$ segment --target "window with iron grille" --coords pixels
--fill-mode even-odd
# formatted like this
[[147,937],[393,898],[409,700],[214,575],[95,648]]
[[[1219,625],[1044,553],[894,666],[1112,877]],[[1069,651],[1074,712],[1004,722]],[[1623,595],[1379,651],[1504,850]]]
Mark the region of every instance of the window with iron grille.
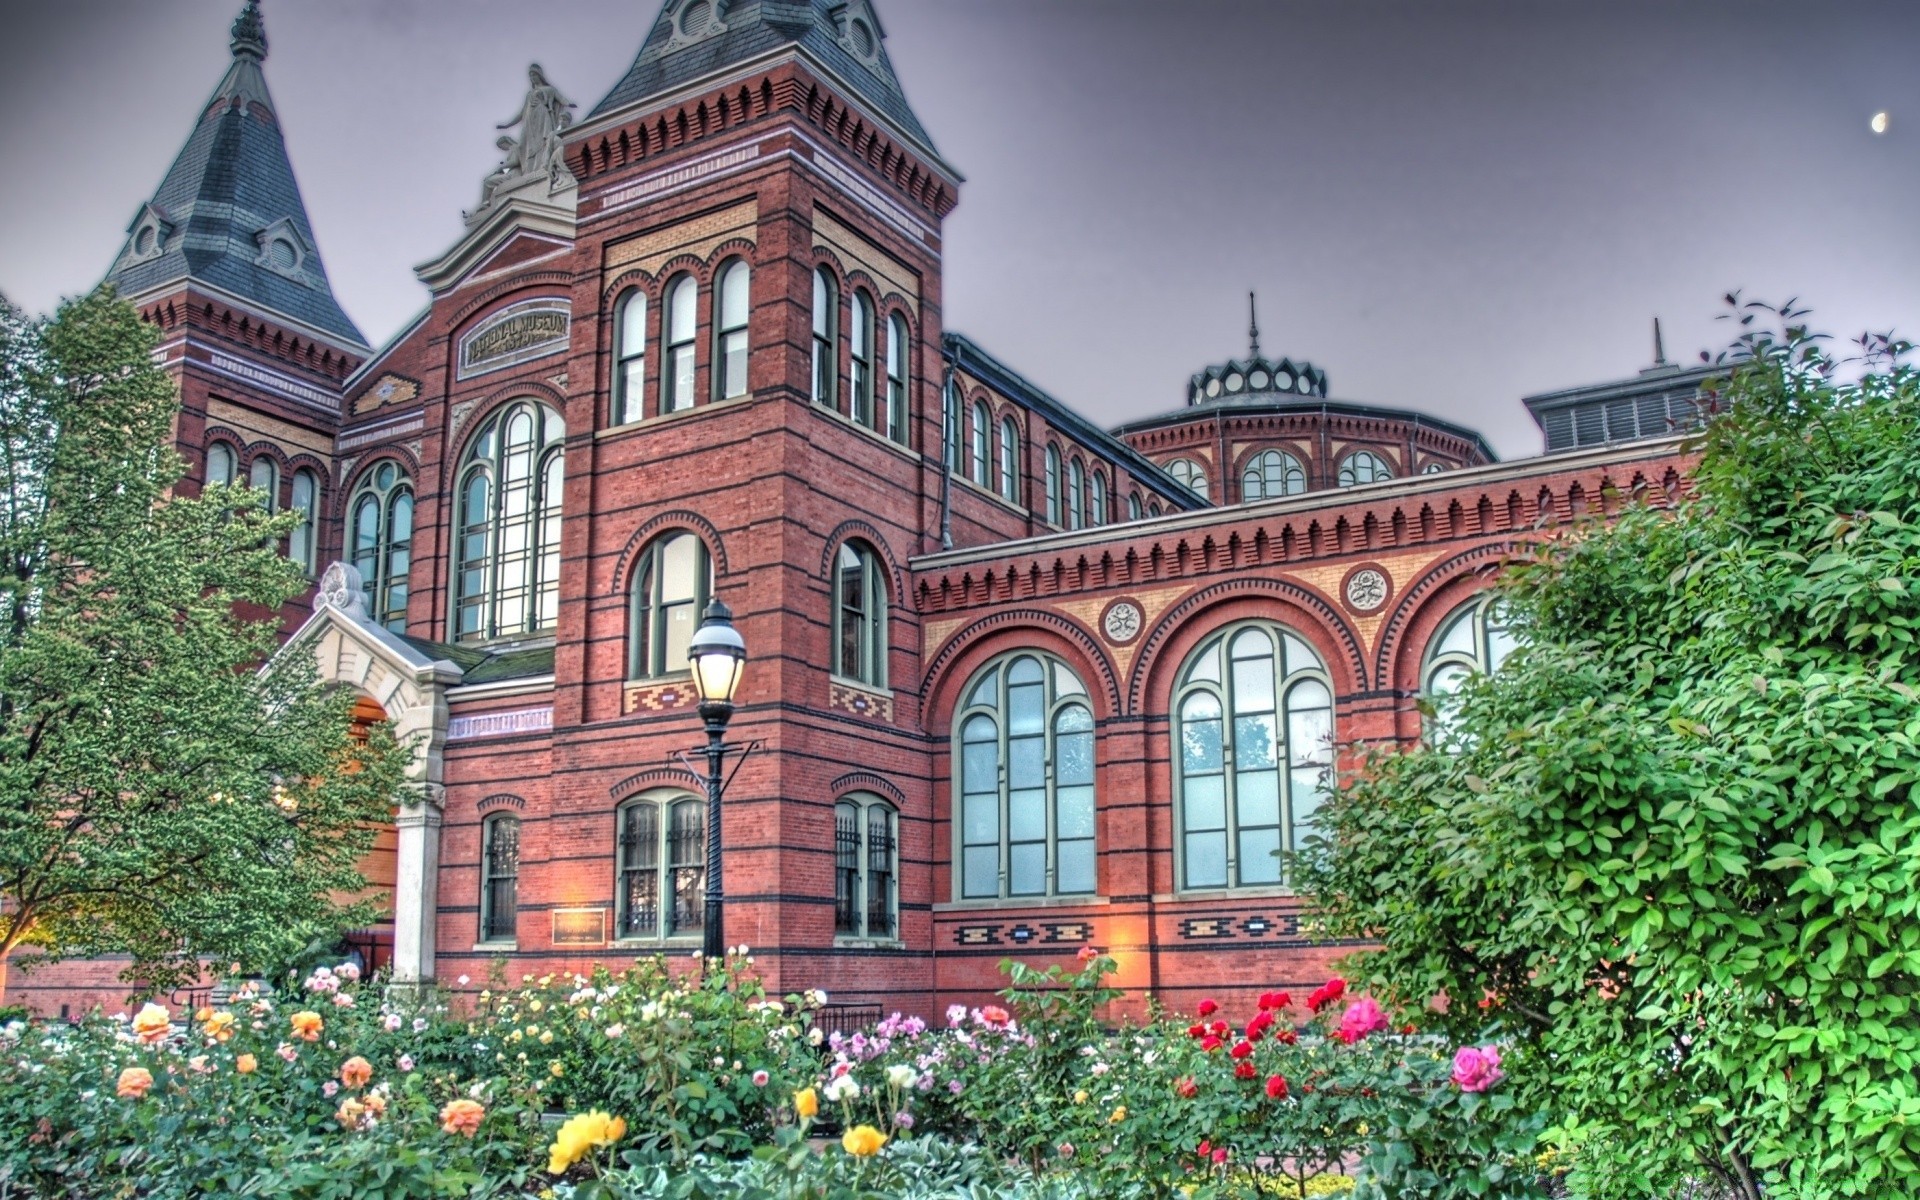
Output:
[[488,818],[483,826],[481,909],[481,941],[513,941],[516,933],[518,848],[520,823],[517,817],[502,814]]
[[623,940],[665,939],[701,930],[704,913],[704,824],[701,800],[689,796],[642,797],[619,808],[617,826],[616,937]]
[[835,807],[836,935],[891,940],[898,936],[897,855],[897,813],[884,801],[871,795],[857,794],[840,800]]

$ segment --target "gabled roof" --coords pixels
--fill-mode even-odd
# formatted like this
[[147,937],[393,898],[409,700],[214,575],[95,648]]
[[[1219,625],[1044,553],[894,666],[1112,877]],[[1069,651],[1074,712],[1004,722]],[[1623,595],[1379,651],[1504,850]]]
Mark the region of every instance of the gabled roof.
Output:
[[367,341],[337,303],[322,264],[262,70],[267,45],[257,0],[250,0],[232,26],[232,62],[151,200],[140,208],[108,277],[123,295],[135,295],[184,280],[198,281],[363,349]]
[[592,112],[591,119],[789,46],[799,46],[923,149],[938,158],[932,142],[908,104],[883,45],[884,33],[868,0],[667,0],[629,70]]

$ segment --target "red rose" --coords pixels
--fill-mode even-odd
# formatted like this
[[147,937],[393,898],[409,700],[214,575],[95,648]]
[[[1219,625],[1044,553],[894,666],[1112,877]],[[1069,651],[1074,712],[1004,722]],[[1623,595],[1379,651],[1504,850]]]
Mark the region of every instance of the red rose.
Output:
[[1189,1036],[1197,1039],[1205,1036],[1207,1030],[1203,1024],[1196,1023],[1190,1026],[1187,1031]]
[[1218,1005],[1213,999],[1203,999],[1198,1006],[1197,1011],[1198,1015],[1204,1018],[1211,1015],[1218,1010]]
[[1252,1062],[1243,1060],[1237,1063],[1235,1069],[1235,1078],[1243,1080],[1254,1079],[1257,1075],[1257,1070]]
[[1210,1141],[1206,1139],[1202,1139],[1198,1144],[1196,1151],[1200,1157],[1205,1158],[1209,1156],[1212,1148]]
[[1273,1027],[1275,1020],[1269,1011],[1263,1010],[1247,1024],[1247,1035],[1250,1040],[1256,1039],[1267,1030]]
[[1335,976],[1324,985],[1329,1001],[1338,999],[1344,995],[1347,987],[1346,981],[1342,977]]
[[1183,1099],[1193,1099],[1197,1093],[1197,1085],[1191,1077],[1182,1077],[1175,1082],[1176,1093]]
[[1297,1044],[1298,1038],[1297,1031],[1290,1027],[1275,1034],[1274,1038],[1278,1042],[1289,1045]]
[[1289,1006],[1291,1002],[1290,996],[1286,991],[1264,993],[1260,996],[1259,1006],[1263,1011],[1267,1011],[1283,1009]]
[[1201,1043],[1203,1051],[1210,1052],[1218,1049],[1223,1043],[1221,1039],[1217,1036],[1209,1035],[1203,1039]]
[[1215,1020],[1210,1027],[1210,1031],[1216,1035],[1224,1037],[1230,1028],[1227,1022],[1223,1020]]
[[1244,1059],[1254,1054],[1254,1048],[1251,1043],[1243,1040],[1233,1046],[1230,1053],[1235,1060]]
[[1212,1155],[1212,1162],[1217,1165],[1223,1164],[1228,1160],[1229,1152],[1227,1148],[1222,1147],[1215,1149]]
[[1276,1074],[1269,1077],[1265,1086],[1268,1097],[1276,1100],[1284,1098],[1288,1095],[1288,1083],[1282,1075]]

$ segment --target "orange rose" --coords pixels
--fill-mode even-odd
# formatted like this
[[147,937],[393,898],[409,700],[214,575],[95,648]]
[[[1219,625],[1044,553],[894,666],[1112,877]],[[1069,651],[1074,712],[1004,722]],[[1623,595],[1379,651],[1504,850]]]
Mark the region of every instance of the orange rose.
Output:
[[370,1093],[360,1099],[366,1110],[372,1117],[379,1118],[384,1116],[387,1108],[387,1102],[385,1098],[377,1093]]
[[358,1089],[364,1087],[371,1079],[373,1071],[370,1063],[363,1057],[356,1055],[343,1062],[338,1072],[341,1083],[349,1089]]
[[203,1023],[209,1021],[214,1014],[214,1010],[211,1007],[203,1006],[196,1010],[193,1018],[196,1023]]
[[204,1030],[207,1035],[222,1043],[232,1039],[236,1017],[230,1012],[214,1012],[204,1021]]
[[309,1042],[317,1041],[324,1027],[324,1020],[318,1013],[311,1011],[299,1011],[290,1016],[292,1035]]
[[358,1100],[350,1098],[343,1101],[336,1113],[336,1118],[345,1128],[352,1129],[357,1127],[366,1110],[363,1104]]
[[151,1073],[145,1068],[136,1066],[123,1069],[118,1078],[116,1091],[119,1098],[132,1099],[142,1099],[155,1082]]
[[165,1040],[169,1036],[171,1023],[168,1009],[161,1004],[147,1003],[132,1019],[132,1028],[142,1045],[153,1045]]
[[250,1053],[243,1053],[238,1056],[235,1063],[236,1071],[241,1074],[252,1074],[257,1068],[257,1061],[254,1055]]
[[461,1135],[471,1138],[475,1136],[486,1113],[485,1107],[477,1101],[459,1097],[448,1102],[440,1111],[441,1127],[444,1133]]

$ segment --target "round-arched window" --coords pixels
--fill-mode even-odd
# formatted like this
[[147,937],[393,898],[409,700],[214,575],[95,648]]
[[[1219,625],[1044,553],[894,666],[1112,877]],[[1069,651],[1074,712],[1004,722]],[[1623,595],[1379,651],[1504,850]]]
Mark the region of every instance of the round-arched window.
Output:
[[1209,499],[1209,481],[1204,469],[1191,459],[1178,458],[1166,464],[1166,470],[1173,479],[1187,488],[1204,501]]
[[362,577],[371,619],[397,632],[404,632],[409,589],[410,555],[414,500],[411,479],[394,462],[381,462],[362,475],[350,502],[347,533],[352,562]]
[[553,628],[557,621],[564,424],[557,411],[534,400],[520,400],[505,406],[484,423],[468,444],[456,486],[454,623],[457,640],[475,641],[529,634]]
[[1277,450],[1267,450],[1249,460],[1243,473],[1242,499],[1247,502],[1283,497],[1303,493],[1306,489],[1306,476],[1301,463],[1290,453]]
[[1173,699],[1179,744],[1174,763],[1182,888],[1202,889],[1281,884],[1285,878],[1280,853],[1297,850],[1329,785],[1334,748],[1330,678],[1320,658],[1301,637],[1277,623],[1257,621],[1234,624],[1205,640],[1183,665]]
[[1382,457],[1370,451],[1354,451],[1341,460],[1338,469],[1338,485],[1342,487],[1361,485],[1393,479],[1392,469]]
[[1519,642],[1508,629],[1498,600],[1482,595],[1465,601],[1444,619],[1427,647],[1421,678],[1422,692],[1437,701],[1452,695],[1473,675],[1493,673]]

